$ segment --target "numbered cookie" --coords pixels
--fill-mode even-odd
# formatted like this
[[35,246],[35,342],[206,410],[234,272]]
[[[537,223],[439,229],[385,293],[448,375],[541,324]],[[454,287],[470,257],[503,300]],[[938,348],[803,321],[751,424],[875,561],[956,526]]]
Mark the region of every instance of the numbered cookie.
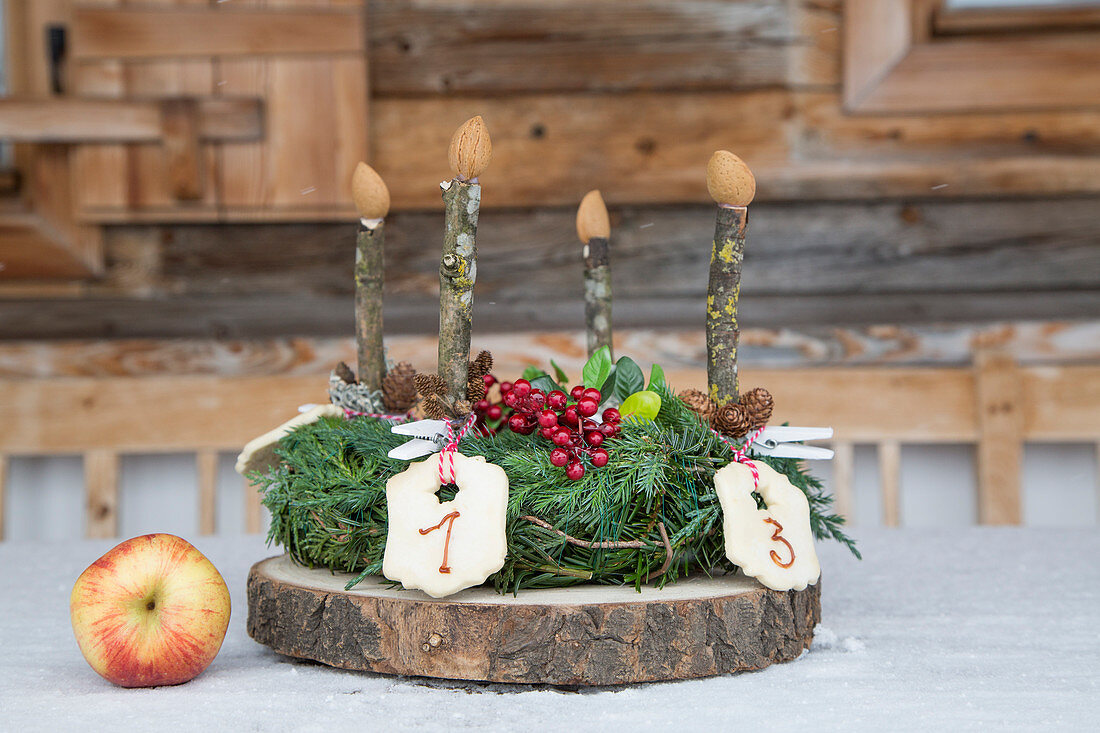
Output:
[[[503,566],[507,548],[505,525],[509,481],[503,469],[478,457],[468,457],[456,452],[451,455],[437,454],[423,461],[411,464],[407,470],[390,478],[387,483],[388,531],[383,566],[384,577],[400,582],[406,589],[418,589],[435,598],[445,597],[463,589],[481,584]],[[452,455],[454,478],[459,491],[451,501],[441,502],[436,494],[440,486],[440,459],[449,473]]]
[[809,505],[804,493],[792,485],[788,479],[761,461],[753,461],[760,477],[757,489],[768,509],[759,509],[753,496],[754,486],[752,471],[748,465],[732,463],[715,473],[714,483],[722,507],[726,555],[747,574],[773,590],[802,590],[819,579],[820,569],[810,525]]

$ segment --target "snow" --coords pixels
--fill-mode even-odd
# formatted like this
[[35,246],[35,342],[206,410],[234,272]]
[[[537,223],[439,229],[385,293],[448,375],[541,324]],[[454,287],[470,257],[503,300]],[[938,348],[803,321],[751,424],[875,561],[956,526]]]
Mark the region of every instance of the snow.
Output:
[[223,649],[211,668],[192,682],[176,687],[141,690],[118,689],[92,673],[77,649],[68,620],[68,596],[77,575],[114,542],[0,543],[0,731],[115,730],[159,726],[164,730],[269,730],[282,731],[527,729],[556,731],[704,729],[829,730],[977,730],[995,725],[1004,729],[1096,730],[1100,722],[1100,531],[1005,528],[955,528],[948,530],[868,530],[857,533],[866,560],[860,563],[833,544],[819,545],[823,570],[823,620],[811,649],[795,661],[758,672],[711,679],[579,692],[388,677],[343,671],[280,657],[249,639],[245,629],[245,580],[250,564],[273,553],[257,538],[191,538],[224,574],[233,594],[234,614]]

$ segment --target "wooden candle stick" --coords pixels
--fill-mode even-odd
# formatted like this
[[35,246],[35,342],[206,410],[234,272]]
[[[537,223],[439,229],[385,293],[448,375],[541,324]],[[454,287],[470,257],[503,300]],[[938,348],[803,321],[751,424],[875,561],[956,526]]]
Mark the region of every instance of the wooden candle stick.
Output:
[[708,287],[706,336],[708,360],[708,396],[718,405],[738,402],[737,352],[739,333],[737,311],[748,214],[747,207],[755,195],[755,180],[749,168],[739,157],[728,151],[720,150],[714,153],[707,166],[707,189],[718,205]]
[[374,169],[360,161],[355,170],[352,180],[352,196],[361,219],[357,237],[355,272],[355,308],[358,374],[359,384],[371,392],[381,389],[385,368],[382,303],[384,275],[384,219],[390,207],[390,196],[386,185]]
[[612,351],[612,327],[611,314],[612,292],[609,258],[609,246],[610,226],[608,212],[599,190],[592,190],[585,195],[578,208],[576,222],[578,237],[584,245],[583,253],[585,266],[584,285],[587,352],[590,356],[603,345]]
[[476,237],[481,191],[477,178],[490,163],[492,152],[491,140],[482,118],[478,116],[469,120],[454,133],[447,156],[455,178],[441,184],[445,206],[445,233],[440,269],[440,322],[438,356],[438,373],[446,383],[449,393],[460,400],[466,396],[472,320],[472,299],[476,276]]

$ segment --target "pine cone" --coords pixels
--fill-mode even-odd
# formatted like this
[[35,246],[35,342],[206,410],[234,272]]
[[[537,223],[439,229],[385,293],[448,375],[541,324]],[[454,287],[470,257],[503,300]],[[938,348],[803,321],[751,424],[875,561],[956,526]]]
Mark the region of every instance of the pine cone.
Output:
[[422,400],[419,406],[425,417],[429,419],[442,420],[449,418],[448,409],[442,399],[434,395],[430,395]]
[[492,370],[493,360],[491,352],[482,350],[474,360],[468,363],[468,380],[466,398],[473,403],[485,398],[486,391],[484,376]]
[[742,395],[739,403],[744,407],[749,419],[750,427],[754,429],[766,425],[771,418],[774,406],[774,400],[766,389],[758,387]]
[[680,393],[680,399],[686,403],[688,407],[709,421],[713,416],[716,406],[714,402],[702,391],[694,389],[688,389]]
[[336,365],[334,372],[338,378],[347,384],[355,384],[357,381],[354,373],[351,369],[345,362],[341,361]]
[[446,395],[448,391],[445,381],[438,374],[422,373],[417,373],[414,377],[414,385],[418,394],[422,397]]
[[747,434],[751,428],[749,415],[741,404],[728,403],[717,408],[711,421],[714,428],[721,433],[735,438],[739,438]]
[[416,372],[412,365],[407,362],[399,362],[383,377],[382,384],[383,400],[386,408],[392,412],[404,412],[417,400],[417,391],[414,381]]

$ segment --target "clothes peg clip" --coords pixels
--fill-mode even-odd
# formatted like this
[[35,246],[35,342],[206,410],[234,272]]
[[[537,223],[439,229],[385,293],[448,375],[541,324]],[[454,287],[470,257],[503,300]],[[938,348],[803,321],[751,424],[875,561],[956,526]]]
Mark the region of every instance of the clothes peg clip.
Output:
[[398,435],[410,436],[412,439],[403,444],[392,449],[388,452],[388,457],[401,460],[410,460],[439,451],[446,442],[447,432],[447,422],[440,420],[422,420],[393,426],[391,432]]
[[833,428],[822,428],[785,426],[766,427],[751,445],[750,450],[758,454],[779,457],[828,460],[833,457],[834,451],[827,448],[797,444],[803,441],[828,439],[833,436]]

